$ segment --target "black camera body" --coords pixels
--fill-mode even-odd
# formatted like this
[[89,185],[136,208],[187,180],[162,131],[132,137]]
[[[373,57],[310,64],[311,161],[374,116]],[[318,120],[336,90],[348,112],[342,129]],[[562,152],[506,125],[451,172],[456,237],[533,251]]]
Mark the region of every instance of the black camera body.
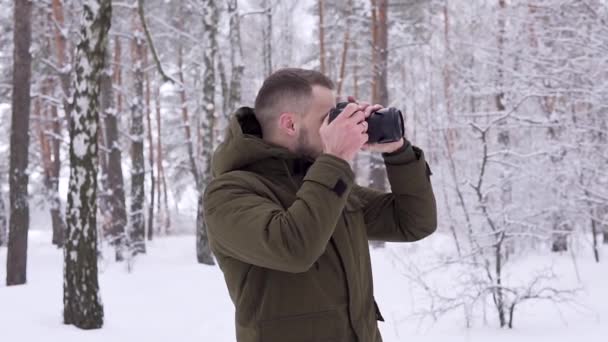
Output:
[[[368,124],[367,134],[369,135],[368,143],[388,143],[400,140],[404,135],[404,125],[402,113],[399,109],[395,108],[389,107],[371,113],[371,114],[366,120]],[[344,109],[349,103],[347,102],[339,102],[329,113],[329,122],[333,121]]]

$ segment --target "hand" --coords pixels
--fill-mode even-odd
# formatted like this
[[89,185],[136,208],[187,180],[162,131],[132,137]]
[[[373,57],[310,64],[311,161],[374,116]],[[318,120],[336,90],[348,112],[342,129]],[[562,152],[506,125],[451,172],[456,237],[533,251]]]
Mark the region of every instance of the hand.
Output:
[[331,154],[347,161],[351,161],[357,153],[368,140],[366,116],[365,112],[360,110],[358,104],[348,104],[340,114],[329,124],[329,114],[325,119],[319,130],[323,147],[323,153]]
[[371,105],[367,102],[357,102],[357,100],[352,96],[348,96],[348,102],[350,103],[354,103],[359,105],[359,110],[364,111],[366,114],[366,118],[370,116],[372,112],[374,112],[383,108],[383,106],[379,104]]
[[[379,144],[376,143],[372,144],[364,144],[362,147],[363,150],[374,152],[390,153],[395,151],[402,147],[405,142],[403,138],[395,142]],[[353,96],[348,96],[348,102],[358,104],[360,109],[364,111],[366,118],[370,116],[371,113],[384,108],[382,105],[377,104],[373,106],[366,102],[359,103]]]
[[387,153],[391,153],[399,149],[404,145],[405,141],[403,138],[399,140],[394,142],[388,143],[384,143],[380,144],[376,143],[372,144],[367,144],[367,143],[362,146],[362,149],[367,151]]

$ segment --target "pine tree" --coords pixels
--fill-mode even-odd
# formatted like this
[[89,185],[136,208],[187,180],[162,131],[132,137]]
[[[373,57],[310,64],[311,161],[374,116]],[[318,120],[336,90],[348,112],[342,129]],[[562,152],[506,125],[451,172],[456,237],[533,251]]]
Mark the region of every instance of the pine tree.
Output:
[[[107,169],[106,182],[107,187],[106,202],[109,213],[109,230],[105,232],[108,236],[111,244],[115,249],[115,261],[122,261],[124,258],[124,252],[126,240],[125,233],[125,229],[127,222],[124,185],[122,166],[122,154],[118,137],[119,129],[118,129],[120,110],[114,100],[114,93],[112,85],[112,76],[110,72],[114,72],[115,79],[120,73],[116,64],[113,69],[109,67],[110,61],[111,63],[109,49],[106,47],[106,60],[104,61],[106,65],[106,70],[102,73],[101,78],[100,90],[101,94],[101,109],[103,112],[105,136],[104,144],[106,148]],[[120,48],[119,38],[115,37],[115,60],[120,61]]]
[[144,207],[145,190],[144,185],[145,178],[144,141],[144,74],[143,70],[144,42],[145,37],[139,21],[137,18],[137,12],[134,12],[134,35],[131,41],[131,59],[133,63],[133,78],[134,96],[131,108],[130,136],[131,148],[131,201],[129,217],[129,242],[132,255],[141,253],[145,253],[145,230]]
[[9,170],[10,200],[9,233],[7,257],[7,275],[6,281],[7,285],[17,285],[26,283],[27,261],[27,243],[29,224],[28,184],[29,180],[28,171],[30,104],[30,88],[32,57],[30,51],[32,36],[32,2],[16,0],[14,4],[14,59],[12,110],[12,122],[10,144],[10,166]]

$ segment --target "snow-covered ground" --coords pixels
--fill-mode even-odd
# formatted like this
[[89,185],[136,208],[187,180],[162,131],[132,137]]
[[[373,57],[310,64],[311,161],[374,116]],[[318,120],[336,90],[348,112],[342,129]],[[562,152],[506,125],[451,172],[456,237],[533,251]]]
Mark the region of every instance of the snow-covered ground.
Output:
[[[196,264],[194,238],[190,236],[164,237],[149,243],[147,255],[137,259],[132,273],[128,273],[125,265],[104,260],[100,261],[100,287],[105,310],[105,323],[103,329],[94,331],[83,331],[62,324],[62,252],[50,245],[50,237],[47,233],[34,230],[29,236],[28,285],[7,288],[4,284],[6,261],[6,248],[0,248],[0,336],[3,341],[129,341],[140,340],[148,342],[163,341],[197,342],[204,341],[230,342],[235,341],[233,324],[234,310],[223,281],[222,272],[216,267],[207,267]],[[514,341],[521,342],[547,340],[554,342],[563,341],[608,341],[608,263],[595,264],[590,256],[577,258],[578,270],[584,291],[577,299],[580,305],[555,307],[552,303],[538,302],[523,306],[517,313],[515,330],[497,329],[493,310],[488,309],[488,325],[478,324],[470,329],[465,329],[460,315],[456,313],[435,324],[405,318],[411,313],[411,308],[418,299],[412,283],[400,270],[399,258],[425,259],[416,257],[442,239],[438,234],[416,245],[388,244],[386,249],[372,251],[376,297],[386,321],[379,323],[385,342],[408,341]],[[550,262],[565,273],[575,274],[571,256],[563,255],[542,262]],[[521,263],[524,271],[527,263]]]

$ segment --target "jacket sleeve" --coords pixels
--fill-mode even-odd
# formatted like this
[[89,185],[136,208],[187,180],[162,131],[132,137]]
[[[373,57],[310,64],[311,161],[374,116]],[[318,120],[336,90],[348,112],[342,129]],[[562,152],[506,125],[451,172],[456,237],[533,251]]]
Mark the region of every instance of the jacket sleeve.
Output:
[[208,185],[204,195],[204,213],[211,247],[225,255],[238,259],[244,262],[271,269],[295,273],[306,272],[324,252],[341,214],[354,183],[354,174],[347,162],[339,158],[323,153],[310,167],[292,205],[286,209],[279,203],[257,192],[253,179],[249,181],[229,173],[217,178]]
[[385,193],[371,188],[356,186],[353,191],[361,201],[363,205],[364,215],[369,240],[376,240],[396,242],[407,242],[419,240],[431,234],[436,230],[437,222],[436,203],[430,179],[431,171],[424,157],[423,151],[406,140],[404,146],[399,150],[389,154],[383,153],[387,173],[391,188],[391,193]]

